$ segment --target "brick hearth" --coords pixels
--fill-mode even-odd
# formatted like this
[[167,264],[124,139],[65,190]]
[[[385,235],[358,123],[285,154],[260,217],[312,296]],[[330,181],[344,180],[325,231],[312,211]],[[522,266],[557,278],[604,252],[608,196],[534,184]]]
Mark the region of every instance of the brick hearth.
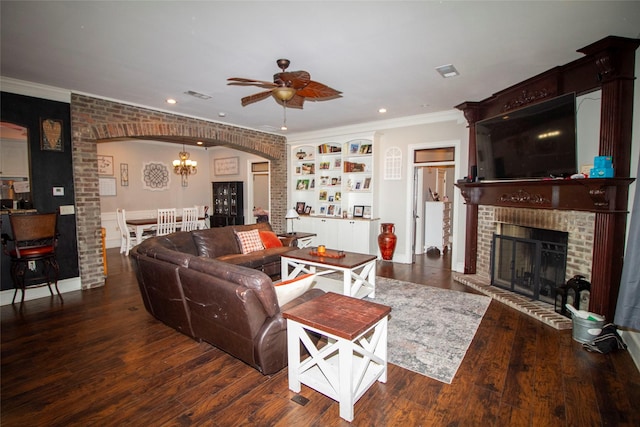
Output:
[[489,279],[476,274],[468,274],[466,275],[454,273],[453,278],[456,281],[472,288],[486,295],[550,326],[556,329],[563,330],[572,328],[572,320],[555,312],[554,307],[549,304],[539,301],[535,301],[521,295],[490,285]]
[[533,317],[557,329],[571,329],[571,320],[555,312],[554,307],[547,303],[531,300],[530,298],[490,285],[491,258],[491,246],[493,234],[497,231],[497,225],[501,223],[560,231],[568,233],[567,261],[565,281],[577,274],[584,276],[590,282],[592,267],[592,250],[594,238],[595,222],[595,214],[590,212],[484,206],[479,206],[478,217],[477,273],[472,275],[455,275],[455,280],[479,291],[524,313]]

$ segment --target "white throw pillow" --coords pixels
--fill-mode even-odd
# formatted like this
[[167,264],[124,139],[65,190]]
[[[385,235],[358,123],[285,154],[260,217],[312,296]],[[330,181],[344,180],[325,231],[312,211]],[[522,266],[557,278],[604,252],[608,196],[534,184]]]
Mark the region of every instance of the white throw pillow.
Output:
[[274,283],[274,286],[280,308],[281,307],[299,296],[303,294],[313,286],[315,282],[316,274],[305,274],[307,275],[300,276],[293,279],[282,282]]
[[242,254],[246,254],[257,251],[265,249],[260,236],[258,229],[253,229],[249,231],[239,232],[237,231],[235,232]]

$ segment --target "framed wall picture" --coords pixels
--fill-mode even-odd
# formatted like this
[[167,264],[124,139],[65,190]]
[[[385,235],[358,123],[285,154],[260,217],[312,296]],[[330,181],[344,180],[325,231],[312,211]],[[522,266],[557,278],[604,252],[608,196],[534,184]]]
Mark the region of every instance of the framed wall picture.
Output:
[[62,135],[63,127],[63,120],[45,119],[41,119],[40,131],[41,135],[41,150],[48,151],[64,151],[64,147]]
[[99,196],[103,197],[106,196],[116,196],[116,177],[99,177]]
[[359,206],[354,206],[353,213],[353,217],[358,217],[362,218],[364,213],[364,206],[358,205]]
[[214,159],[214,175],[237,175],[239,172],[239,157],[231,157],[227,158],[222,158]]
[[120,163],[120,178],[121,186],[128,186],[129,184],[129,179],[128,164],[124,163]]
[[98,175],[106,175],[113,176],[114,174],[113,160],[113,156],[99,155],[97,156],[98,166]]

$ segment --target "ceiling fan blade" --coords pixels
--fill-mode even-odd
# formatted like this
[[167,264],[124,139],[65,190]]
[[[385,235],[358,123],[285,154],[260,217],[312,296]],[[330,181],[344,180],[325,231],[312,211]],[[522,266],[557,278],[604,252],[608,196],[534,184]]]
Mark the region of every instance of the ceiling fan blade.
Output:
[[241,78],[234,77],[227,79],[229,81],[228,85],[245,86],[255,86],[265,88],[270,88],[277,87],[276,83],[266,81]]
[[282,101],[274,97],[277,103],[287,108],[291,108],[302,109],[304,104],[305,98],[296,94],[292,99],[286,102],[286,104]]
[[331,88],[321,83],[313,81],[310,81],[305,87],[297,91],[297,95],[302,96],[308,98],[314,98],[317,100],[326,100],[341,97],[341,92]]
[[266,90],[268,91],[261,92],[245,97],[241,98],[241,103],[243,107],[248,105],[262,100],[267,98],[272,94],[272,90]]
[[310,81],[310,74],[305,71],[296,71],[292,72],[284,72],[278,73],[274,75],[274,83],[281,83],[288,87],[292,87],[296,89],[300,89],[305,87]]

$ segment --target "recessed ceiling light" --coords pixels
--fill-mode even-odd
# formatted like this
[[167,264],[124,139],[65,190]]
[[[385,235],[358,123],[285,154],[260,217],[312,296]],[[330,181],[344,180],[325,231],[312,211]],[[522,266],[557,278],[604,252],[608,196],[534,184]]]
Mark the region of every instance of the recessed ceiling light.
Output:
[[218,115],[218,117],[226,117],[226,113],[224,112],[219,112]]
[[168,98],[167,100],[166,98],[166,103],[170,104],[174,105],[172,104],[177,104],[177,101],[176,100],[172,98]]
[[203,145],[203,142],[201,141],[197,141],[196,144],[199,145]]
[[437,67],[436,66],[436,70],[440,75],[441,73],[442,77],[447,78],[454,77],[459,75],[459,73],[456,69],[452,64],[449,64]]
[[382,114],[382,113],[386,113],[387,111],[387,109],[385,108],[380,108],[379,107],[378,112]]

